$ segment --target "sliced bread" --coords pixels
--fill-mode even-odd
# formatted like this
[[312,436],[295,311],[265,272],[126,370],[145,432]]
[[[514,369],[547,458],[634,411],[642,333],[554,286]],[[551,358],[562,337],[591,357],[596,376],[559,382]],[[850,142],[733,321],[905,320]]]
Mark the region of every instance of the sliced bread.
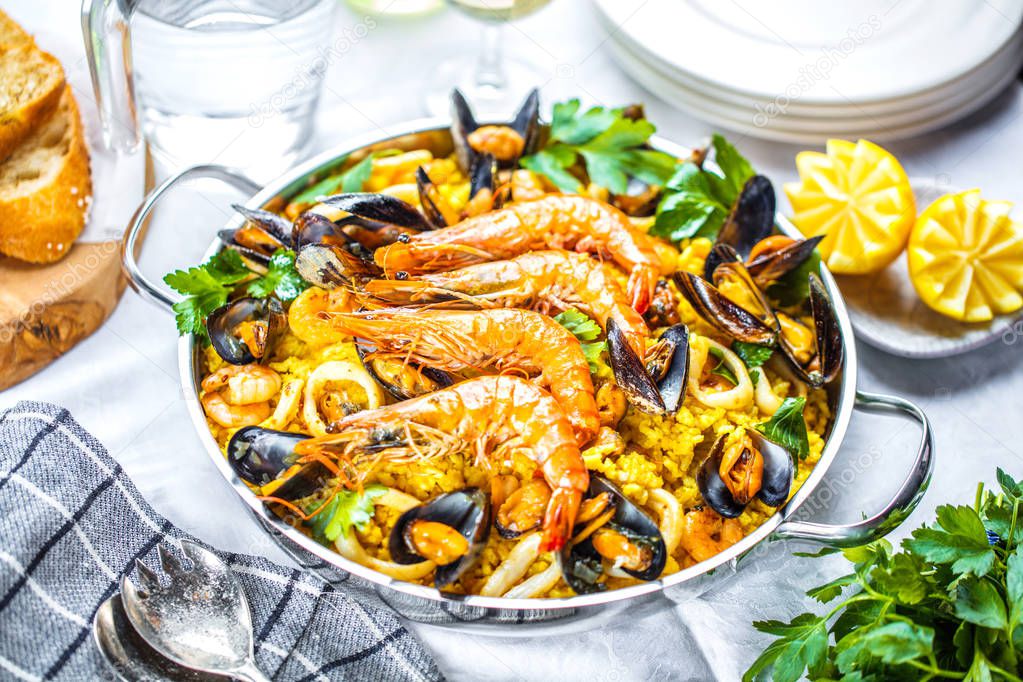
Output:
[[34,44],[33,38],[26,32],[8,15],[0,8],[0,52],[13,48],[28,46]]
[[71,245],[83,229],[91,197],[89,160],[79,113],[69,87],[64,87],[56,111],[0,164],[0,253],[30,262],[43,263],[56,261],[66,254]]
[[[22,46],[4,50],[0,48],[0,161],[8,157],[22,141],[47,119],[60,100],[65,84],[64,70],[56,58],[40,50],[31,42]],[[0,33],[7,33],[7,29],[0,23]]]

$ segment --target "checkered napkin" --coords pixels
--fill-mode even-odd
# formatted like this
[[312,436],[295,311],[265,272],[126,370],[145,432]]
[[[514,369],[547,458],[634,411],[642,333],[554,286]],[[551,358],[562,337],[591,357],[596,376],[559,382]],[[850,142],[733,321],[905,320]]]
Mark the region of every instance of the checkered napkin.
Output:
[[[117,591],[119,578],[139,557],[150,566],[159,566],[155,548],[161,542],[189,537],[158,516],[103,447],[64,410],[51,404],[23,402],[0,414],[0,679],[94,679],[110,675],[91,637],[91,621],[99,605]],[[261,670],[277,680],[334,680],[341,679],[432,680],[441,678],[436,665],[405,627],[390,613],[365,607],[315,577],[253,557],[221,553],[243,585],[253,612],[257,662]]]

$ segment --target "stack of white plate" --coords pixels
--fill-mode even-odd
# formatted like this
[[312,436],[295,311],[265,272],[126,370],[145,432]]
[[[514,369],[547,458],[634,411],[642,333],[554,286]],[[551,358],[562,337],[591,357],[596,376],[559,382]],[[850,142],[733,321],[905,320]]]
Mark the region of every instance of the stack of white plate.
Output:
[[817,143],[829,137],[867,137],[879,141],[908,137],[939,128],[974,112],[995,97],[1015,78],[1023,64],[1023,0],[859,0],[855,2],[824,2],[807,0],[593,0],[609,34],[608,42],[622,67],[647,89],[687,112],[722,127],[763,138],[801,143]]

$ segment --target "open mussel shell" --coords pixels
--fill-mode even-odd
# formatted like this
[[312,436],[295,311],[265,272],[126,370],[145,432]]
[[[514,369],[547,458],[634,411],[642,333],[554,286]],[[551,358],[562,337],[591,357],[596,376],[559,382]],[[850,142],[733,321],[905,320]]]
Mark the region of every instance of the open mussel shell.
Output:
[[322,243],[301,246],[296,255],[295,267],[304,280],[318,287],[329,290],[344,286],[354,279],[362,277],[381,277],[382,272],[372,259],[358,243],[351,243],[344,246]]
[[490,533],[490,505],[486,494],[476,488],[465,489],[440,495],[423,504],[404,512],[398,519],[390,534],[388,547],[392,560],[401,564],[419,563],[425,560],[410,539],[412,524],[418,521],[429,521],[439,523],[457,531],[468,543],[468,551],[453,562],[436,566],[434,584],[438,589],[454,583],[475,562],[486,543]]
[[321,214],[310,211],[305,211],[296,218],[293,224],[292,240],[295,247],[298,248],[310,244],[324,243],[338,245],[346,244],[353,241],[344,234],[338,224]]
[[711,283],[696,275],[686,272],[676,272],[673,277],[678,289],[695,310],[703,319],[723,333],[734,339],[744,342],[770,346],[776,342],[777,331],[751,312],[738,305],[715,288]]
[[815,388],[831,382],[840,373],[844,359],[844,345],[841,331],[831,299],[819,278],[814,274],[809,274],[809,301],[813,323],[813,333],[816,350],[809,362],[802,362],[784,334],[779,335],[779,344],[787,360],[799,376]]
[[732,247],[721,244],[714,247],[712,252],[720,255],[722,260],[714,271],[713,284],[716,290],[744,310],[754,315],[768,328],[778,330],[778,323],[771,305],[763,291],[756,283],[737,253]]
[[610,363],[617,383],[631,403],[647,412],[672,414],[678,411],[684,401],[689,369],[689,332],[685,324],[676,324],[665,330],[649,352],[645,364],[635,353],[614,320],[607,320],[607,337]]
[[371,221],[388,224],[396,225],[421,231],[433,229],[424,216],[412,205],[396,197],[387,194],[358,192],[334,195],[325,198],[322,203]]
[[501,537],[508,539],[514,539],[541,527],[551,495],[550,487],[542,479],[534,478],[524,483],[509,494],[502,504],[494,509],[494,525]]
[[[761,175],[755,175],[746,182],[716,239],[716,244],[726,244],[734,248],[743,259],[747,257],[755,244],[773,233],[776,207],[776,198],[771,181]],[[720,263],[720,257],[712,252],[705,261],[704,279],[712,280],[714,271]]]
[[287,317],[282,304],[275,296],[260,299],[248,297],[234,300],[215,310],[207,317],[206,325],[211,344],[219,356],[230,364],[243,365],[261,361],[268,356],[287,330]]
[[438,205],[438,201],[442,201],[437,188],[424,168],[420,166],[416,171],[416,183],[421,209],[427,221],[433,229],[437,229],[447,226],[448,222]]
[[453,384],[455,380],[448,373],[435,368],[408,363],[396,358],[373,356],[374,348],[366,342],[359,340],[356,344],[356,351],[366,370],[386,391],[399,400],[406,400],[437,391]]
[[758,255],[746,261],[746,267],[756,284],[763,289],[798,267],[808,259],[824,236],[820,235],[808,239],[794,240],[782,248]]
[[[460,167],[467,173],[471,171],[479,153],[471,147],[468,141],[469,135],[481,127],[464,95],[456,88],[451,93],[451,134]],[[512,120],[507,125],[519,133],[525,143],[520,157],[534,152],[539,144],[540,131],[539,108],[539,92],[535,88],[530,91]],[[501,160],[501,167],[516,167],[519,158]]]
[[292,233],[292,224],[288,219],[269,211],[261,209],[252,209],[233,203],[232,208],[246,218],[251,224],[260,228],[282,244],[289,245]]
[[[591,475],[587,498],[594,498],[603,494],[608,495],[614,508],[614,514],[603,528],[619,533],[634,544],[642,546],[649,551],[650,561],[640,570],[620,568],[636,579],[647,581],[657,579],[663,571],[667,560],[667,549],[656,521],[648,514],[625,497],[617,486],[603,477]],[[607,586],[596,581],[604,571],[603,564],[609,560],[598,552],[592,543],[592,535],[581,541],[566,543],[561,555],[563,576],[566,582],[580,595],[604,590]]]
[[[769,440],[758,431],[750,429],[745,432],[752,444],[760,453],[763,460],[763,468],[760,488],[754,495],[769,506],[777,507],[787,500],[790,491],[794,473],[794,463],[792,455],[786,448]],[[750,500],[737,500],[721,476],[720,470],[722,459],[725,454],[726,436],[722,435],[714,443],[697,476],[698,487],[705,502],[720,515],[727,518],[735,518],[742,514]]]

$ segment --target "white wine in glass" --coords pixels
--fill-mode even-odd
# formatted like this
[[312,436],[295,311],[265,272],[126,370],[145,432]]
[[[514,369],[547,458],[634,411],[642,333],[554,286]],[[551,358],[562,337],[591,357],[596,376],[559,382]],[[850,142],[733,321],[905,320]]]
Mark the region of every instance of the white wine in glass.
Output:
[[542,84],[549,77],[533,65],[522,61],[504,59],[502,52],[503,23],[532,14],[548,4],[551,0],[449,0],[450,4],[461,12],[482,22],[480,48],[474,68],[466,68],[465,57],[456,57],[440,64],[432,87],[426,92],[426,108],[431,115],[442,116],[448,114],[449,96],[452,88],[459,87],[483,118],[492,115],[508,115],[530,90]]

